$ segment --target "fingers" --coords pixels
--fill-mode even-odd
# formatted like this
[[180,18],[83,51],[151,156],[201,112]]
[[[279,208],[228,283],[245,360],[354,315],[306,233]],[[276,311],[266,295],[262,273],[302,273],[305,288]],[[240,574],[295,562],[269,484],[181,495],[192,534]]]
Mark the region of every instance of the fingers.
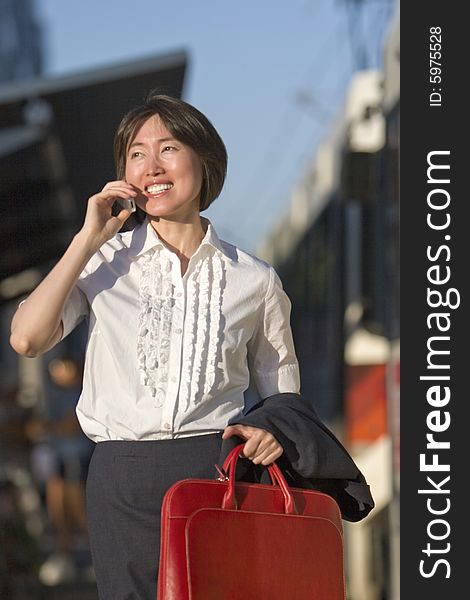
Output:
[[92,240],[93,246],[97,249],[105,242],[116,234],[132,213],[130,210],[122,208],[115,217],[112,213],[112,207],[115,201],[119,198],[125,199],[137,196],[137,192],[131,185],[124,181],[112,181],[105,184],[102,190],[89,198],[85,219],[82,229],[82,232]]
[[271,464],[283,454],[283,448],[272,434],[263,429],[238,424],[229,426],[224,430],[223,439],[227,439],[235,435],[247,440],[244,446],[243,451],[244,456],[249,459],[255,464],[261,464],[264,466]]
[[247,429],[247,427],[242,425],[230,425],[232,426],[227,426],[224,431],[222,437],[223,439],[227,439],[235,435],[236,435],[243,438],[244,439],[248,439],[248,437],[245,432]]
[[136,196],[137,192],[133,186],[125,181],[121,180],[116,181],[107,182],[103,188],[101,193],[109,192],[110,191],[114,191],[117,193],[122,193],[126,194],[126,197],[130,196]]
[[283,452],[282,447],[273,435],[259,428],[256,433],[247,441],[244,447],[244,455],[248,458],[255,464],[261,464],[265,466],[273,463],[276,459],[280,457]]
[[[138,194],[131,185],[124,181],[113,181],[107,183],[100,192],[92,196],[89,200],[90,203],[99,205],[103,205],[111,209],[111,207],[117,198],[127,199],[129,197],[134,197]],[[126,211],[127,214],[130,211]]]

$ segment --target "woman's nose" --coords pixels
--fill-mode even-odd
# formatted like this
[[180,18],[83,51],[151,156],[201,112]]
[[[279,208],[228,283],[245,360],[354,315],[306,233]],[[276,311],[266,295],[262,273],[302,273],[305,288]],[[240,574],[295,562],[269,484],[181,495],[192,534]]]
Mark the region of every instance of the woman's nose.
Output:
[[146,172],[146,175],[149,176],[154,177],[163,173],[164,173],[164,169],[158,165],[154,165],[154,166],[148,168]]
[[154,176],[160,174],[164,172],[164,169],[162,164],[156,156],[155,157],[151,156],[153,157],[149,157],[148,162],[146,166],[146,174],[149,176]]

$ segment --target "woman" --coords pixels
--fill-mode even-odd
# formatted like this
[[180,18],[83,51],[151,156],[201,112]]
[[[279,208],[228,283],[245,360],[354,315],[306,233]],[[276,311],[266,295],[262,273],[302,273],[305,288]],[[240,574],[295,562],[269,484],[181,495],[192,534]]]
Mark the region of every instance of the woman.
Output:
[[[89,199],[84,224],[58,263],[15,313],[12,323],[11,345],[20,354],[34,357],[52,348],[86,316],[90,322],[82,393],[76,410],[83,431],[96,443],[87,481],[88,521],[91,547],[100,599],[155,599],[159,549],[159,517],[163,495],[173,482],[186,477],[215,477],[214,464],[218,459],[222,440],[236,435],[245,440],[244,455],[256,464],[268,465],[281,456],[283,449],[272,434],[261,428],[238,424],[227,426],[241,411],[251,375],[262,398],[285,392],[299,393],[299,371],[289,322],[290,303],[272,266],[219,239],[211,223],[200,215],[221,192],[226,172],[227,157],[224,144],[209,120],[189,103],[158,94],[124,116],[115,137],[115,154],[118,180],[109,182]],[[132,211],[123,208],[113,217],[114,202],[132,198],[145,219],[132,230],[119,233]]]

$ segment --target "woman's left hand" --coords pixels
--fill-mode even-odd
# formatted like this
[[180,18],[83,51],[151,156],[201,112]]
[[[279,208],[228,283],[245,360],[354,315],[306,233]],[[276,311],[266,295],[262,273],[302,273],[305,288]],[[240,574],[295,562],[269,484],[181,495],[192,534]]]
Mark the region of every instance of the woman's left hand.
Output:
[[275,460],[281,456],[283,452],[283,448],[272,434],[263,429],[241,424],[226,426],[222,438],[227,439],[235,435],[247,440],[244,446],[243,451],[244,456],[249,459],[255,464],[261,464],[265,466],[272,464]]

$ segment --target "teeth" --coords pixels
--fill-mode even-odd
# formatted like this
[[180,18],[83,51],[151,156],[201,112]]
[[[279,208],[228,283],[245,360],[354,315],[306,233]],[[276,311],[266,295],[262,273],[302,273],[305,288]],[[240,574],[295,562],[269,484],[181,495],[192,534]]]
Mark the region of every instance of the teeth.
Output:
[[148,186],[147,187],[147,192],[152,193],[150,194],[155,194],[165,190],[172,189],[173,185],[169,183],[165,183],[161,184],[156,184]]

